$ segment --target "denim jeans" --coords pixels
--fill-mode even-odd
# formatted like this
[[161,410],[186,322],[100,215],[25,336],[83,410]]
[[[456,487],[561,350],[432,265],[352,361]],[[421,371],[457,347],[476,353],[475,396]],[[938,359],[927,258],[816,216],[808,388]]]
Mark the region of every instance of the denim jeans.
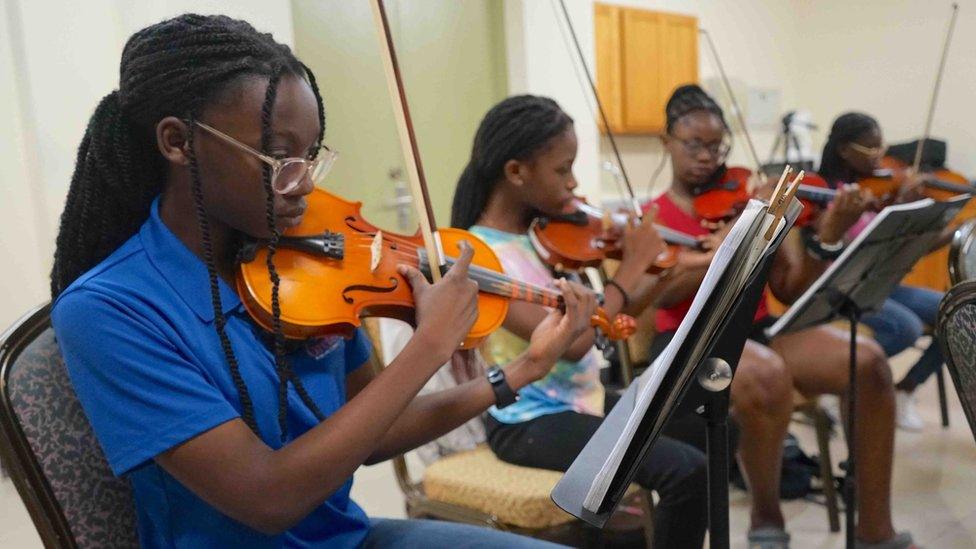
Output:
[[[913,345],[922,334],[925,326],[934,327],[937,320],[938,310],[943,294],[932,290],[898,285],[879,310],[863,318],[862,322],[874,330],[875,338],[890,358]],[[943,365],[944,361],[939,342],[933,337],[932,342],[918,361],[905,376],[904,380],[914,386],[923,383]]]
[[428,549],[478,549],[501,548],[524,549],[555,549],[563,546],[544,541],[478,526],[433,520],[411,520],[371,518],[370,529],[362,547],[367,548]]

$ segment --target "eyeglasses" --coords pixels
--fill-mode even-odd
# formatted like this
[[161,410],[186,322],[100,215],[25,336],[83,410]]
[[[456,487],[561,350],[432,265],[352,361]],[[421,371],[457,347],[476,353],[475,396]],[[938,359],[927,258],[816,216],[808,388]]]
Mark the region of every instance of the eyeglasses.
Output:
[[727,137],[723,138],[720,142],[707,145],[696,139],[692,140],[685,140],[677,137],[671,134],[672,138],[682,144],[686,152],[691,156],[696,156],[706,150],[710,156],[720,161],[726,158],[731,149],[731,144]]
[[867,147],[854,142],[849,143],[849,145],[852,149],[868,157],[883,157],[888,149],[888,144],[883,144],[878,147]]
[[195,121],[196,125],[215,136],[256,157],[272,167],[271,186],[277,194],[286,194],[298,187],[305,177],[311,176],[311,180],[315,182],[329,172],[337,158],[338,153],[323,145],[318,149],[312,159],[295,157],[279,159],[264,154],[236,139],[200,121]]

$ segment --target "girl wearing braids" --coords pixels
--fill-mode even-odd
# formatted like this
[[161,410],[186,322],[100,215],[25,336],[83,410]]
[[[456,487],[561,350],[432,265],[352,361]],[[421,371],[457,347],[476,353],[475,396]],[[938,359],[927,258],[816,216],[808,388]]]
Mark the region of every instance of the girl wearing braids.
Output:
[[[531,220],[538,214],[556,215],[573,212],[575,181],[572,170],[577,151],[577,141],[572,119],[550,98],[525,95],[507,98],[488,111],[477,130],[468,164],[459,179],[452,206],[452,226],[471,230],[493,248],[508,274],[543,287],[556,280],[534,251],[527,234]],[[490,408],[486,428],[490,447],[501,460],[524,466],[565,471],[598,429],[605,411],[612,407],[612,399],[600,381],[600,356],[591,330],[578,336],[548,375],[523,389],[519,400],[507,406]],[[634,479],[645,488],[656,490],[661,497],[654,514],[654,548],[701,548],[707,521],[705,460],[702,451],[663,436],[651,449]],[[637,301],[642,288],[653,286],[643,274],[664,247],[649,218],[640,227],[628,230],[622,237],[624,259],[606,289],[604,308],[612,315],[623,310],[632,296]],[[513,302],[502,329],[490,336],[488,350],[489,359],[509,371],[530,343],[531,335],[548,315],[542,306]]]
[[[789,539],[778,500],[783,441],[792,414],[794,389],[807,396],[822,394],[844,395],[848,386],[849,336],[844,332],[826,325],[768,339],[762,331],[773,322],[762,300],[731,386],[732,413],[741,431],[737,457],[753,497],[749,546],[765,549],[788,547]],[[710,252],[681,252],[679,262],[658,292],[656,321],[657,335],[652,345],[652,355],[660,354],[684,317],[725,230],[709,234],[691,204],[696,189],[722,177],[728,149],[728,129],[720,106],[698,86],[690,85],[677,88],[666,106],[665,149],[671,158],[673,181],[669,191],[652,202],[658,209],[658,222],[690,234],[702,235]],[[905,548],[913,546],[909,533],[896,534],[891,521],[890,488],[894,433],[894,398],[890,372],[883,350],[873,341],[859,337],[857,350],[858,402],[856,441],[858,455],[857,486],[859,517],[857,533],[859,547]],[[769,287],[781,301],[791,301],[826,268],[828,262],[807,253],[798,234],[789,234],[776,256],[769,277]],[[858,189],[844,189],[844,213],[850,202],[856,202]]]
[[[829,137],[823,148],[820,173],[832,187],[848,184],[862,177],[870,177],[880,164],[886,150],[879,124],[873,117],[863,113],[851,112],[839,116],[832,125]],[[875,337],[890,358],[913,345],[923,333],[926,325],[934,328],[943,293],[928,289],[901,285],[896,288],[878,311],[863,317],[861,321],[873,329]],[[938,337],[933,335],[931,342],[920,358],[896,385],[896,418],[898,427],[910,431],[920,431],[925,426],[916,408],[914,390],[940,369],[944,362]],[[865,227],[876,214],[860,208],[836,227],[830,237],[832,242],[843,243],[846,236],[852,238]],[[904,186],[898,200],[904,202],[919,198],[913,189],[925,176],[921,174]],[[951,238],[953,228],[948,228],[932,249],[944,246]]]
[[[471,546],[535,547],[543,543],[477,527],[427,521],[370,520],[349,497],[353,472],[362,464],[382,461],[443,434],[487,409],[496,399],[484,377],[440,393],[415,398],[422,385],[455,350],[476,317],[476,288],[466,275],[470,248],[439,284],[429,285],[418,271],[403,267],[417,302],[417,333],[399,356],[376,378],[363,364],[368,358],[367,341],[359,331],[351,339],[325,338],[285,345],[279,329],[268,338],[247,316],[232,285],[241,238],[267,239],[272,252],[280,232],[301,222],[313,173],[324,171],[332,155],[323,145],[325,114],[314,76],[288,49],[246,23],[221,16],[184,15],[143,29],[129,39],[122,54],[119,89],[104,97],[94,112],[82,142],[61,223],[52,275],[53,324],[79,398],[114,472],[132,482],[141,542],[144,547],[354,547],[359,546],[448,547],[463,539]],[[508,382],[515,390],[541,377],[587,325],[596,299],[580,287],[562,284],[567,312],[548,315],[508,374]],[[267,266],[275,279],[273,252]]]

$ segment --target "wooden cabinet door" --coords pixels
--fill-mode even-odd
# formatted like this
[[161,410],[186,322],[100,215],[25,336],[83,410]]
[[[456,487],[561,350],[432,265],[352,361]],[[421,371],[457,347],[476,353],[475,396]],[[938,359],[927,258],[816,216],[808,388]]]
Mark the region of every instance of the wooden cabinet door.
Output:
[[622,15],[622,36],[623,44],[622,59],[623,81],[622,106],[624,131],[630,133],[655,133],[661,131],[664,125],[663,99],[661,95],[662,83],[662,48],[666,46],[662,42],[662,17],[660,13],[634,9],[625,9]]
[[[596,80],[597,92],[605,111],[612,131],[623,132],[622,116],[623,92],[621,58],[622,48],[620,27],[621,7],[596,3],[594,7],[594,31],[596,62]],[[602,122],[599,118],[597,122],[602,132],[606,132]]]
[[698,82],[698,38],[697,19],[692,17],[596,3],[594,9],[597,87],[613,131],[626,134],[659,134],[665,130],[664,107],[673,90],[679,85]]
[[698,34],[697,19],[693,17],[670,14],[662,14],[661,41],[666,51],[662,52],[660,86],[662,100],[661,111],[674,89],[681,85],[698,82]]

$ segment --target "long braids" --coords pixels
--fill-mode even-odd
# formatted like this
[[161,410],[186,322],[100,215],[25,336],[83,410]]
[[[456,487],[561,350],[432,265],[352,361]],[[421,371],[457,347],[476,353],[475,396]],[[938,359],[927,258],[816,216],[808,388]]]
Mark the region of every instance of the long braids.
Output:
[[827,140],[824,144],[819,171],[820,175],[831,184],[850,181],[853,174],[840,154],[840,147],[853,142],[879,127],[877,121],[869,115],[858,112],[849,112],[839,116],[833,123]]
[[[267,246],[266,263],[272,284],[273,347],[276,369],[278,376],[278,419],[282,442],[287,438],[287,386],[290,379],[305,404],[320,421],[324,419],[324,415],[308,395],[300,379],[292,371],[284,355],[285,340],[282,332],[280,298],[279,300],[280,277],[274,264],[274,258],[281,233],[277,229],[274,208],[274,191],[272,185],[272,168],[267,164],[263,164],[263,180],[266,197],[266,216],[267,226],[271,237]],[[262,150],[268,150],[272,137],[271,124],[272,114],[281,73],[281,67],[274,67],[270,76],[261,113]]]
[[[137,31],[126,43],[122,56],[119,88],[102,99],[91,118],[79,149],[57,240],[51,283],[52,297],[56,297],[78,277],[105,258],[136,232],[148,215],[153,199],[161,193],[166,173],[165,161],[155,148],[155,125],[165,116],[177,116],[189,122],[188,144],[193,197],[208,275],[216,331],[242,405],[242,419],[253,431],[258,432],[253,405],[225,328],[212,240],[204,207],[203,187],[194,146],[194,121],[203,108],[239,80],[247,76],[269,77],[269,87],[262,114],[262,148],[266,148],[277,81],[285,73],[308,79],[319,108],[320,142],[325,128],[322,100],[313,73],[295,57],[288,47],[274,41],[270,34],[257,32],[249,23],[224,17],[186,14]],[[274,312],[276,369],[281,387],[291,380],[301,398],[320,421],[323,416],[299,380],[283,362],[280,307]],[[279,399],[279,423],[286,438],[286,399]],[[274,245],[269,252],[269,272],[277,279],[273,264]],[[270,170],[264,173],[266,193],[270,192]],[[268,224],[274,227],[273,206]],[[272,301],[278,302],[276,283]],[[273,194],[268,194],[268,203],[273,205]]]
[[495,186],[503,177],[505,164],[510,160],[526,160],[573,124],[573,120],[550,98],[528,95],[520,95],[507,98],[490,109],[480,124],[473,142],[471,157],[460,177],[453,197],[451,221],[451,226],[467,229],[477,222],[486,206]]

